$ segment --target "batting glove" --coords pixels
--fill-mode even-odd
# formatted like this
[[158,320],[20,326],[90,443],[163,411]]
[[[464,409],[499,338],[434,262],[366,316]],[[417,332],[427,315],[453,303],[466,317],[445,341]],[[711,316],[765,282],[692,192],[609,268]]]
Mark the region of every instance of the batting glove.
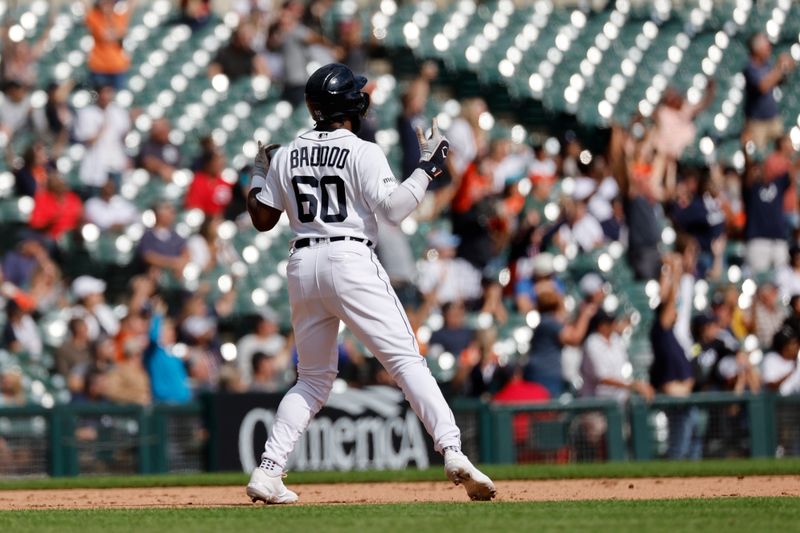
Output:
[[418,166],[427,174],[430,180],[434,179],[443,173],[445,169],[445,161],[447,157],[449,149],[449,141],[440,133],[436,118],[433,118],[430,137],[426,138],[421,128],[417,127],[416,131],[421,153],[421,158]]
[[267,173],[273,156],[273,152],[281,146],[278,144],[263,145],[261,141],[258,141],[258,148],[256,157],[255,157],[253,169],[251,175],[251,190],[255,188],[262,189],[266,181]]

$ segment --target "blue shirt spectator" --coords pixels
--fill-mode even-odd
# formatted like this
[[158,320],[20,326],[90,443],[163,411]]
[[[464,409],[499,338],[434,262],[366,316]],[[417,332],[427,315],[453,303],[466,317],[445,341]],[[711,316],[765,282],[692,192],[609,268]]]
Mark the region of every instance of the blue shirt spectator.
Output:
[[771,72],[774,67],[773,62],[767,62],[760,65],[751,59],[744,71],[745,83],[745,93],[744,112],[746,117],[759,120],[768,120],[777,116],[779,112],[777,104],[774,97],[772,88],[762,92],[761,87],[762,80]]
[[174,327],[171,323],[167,324],[161,314],[156,314],[152,317],[149,335],[149,345],[144,355],[144,364],[150,378],[153,400],[157,402],[176,403],[185,403],[191,400],[191,393],[188,383],[188,377],[183,361],[171,353],[168,345],[171,338],[175,337]]
[[176,215],[175,208],[171,203],[165,201],[158,204],[155,208],[155,226],[144,234],[139,244],[137,252],[140,260],[145,267],[171,271],[179,279],[182,275],[182,271],[189,259],[188,251],[186,245],[186,240],[177,233],[173,227]]
[[539,293],[538,309],[541,314],[541,319],[533,334],[530,345],[528,362],[523,373],[524,380],[535,382],[545,387],[553,398],[559,397],[565,390],[565,384],[562,374],[562,349],[564,345],[577,346],[581,344],[588,330],[589,322],[597,310],[597,305],[587,302],[582,305],[576,319],[571,322],[565,320],[565,313],[562,295],[552,290]]
[[560,339],[560,334],[564,326],[562,322],[558,320],[554,314],[548,313],[542,316],[541,321],[535,330],[530,344],[529,361],[524,372],[525,380],[539,383],[547,388],[553,398],[560,396],[564,389],[562,375],[562,369],[561,354],[563,345]]
[[3,259],[2,266],[2,273],[5,280],[21,288],[27,288],[37,267],[51,262],[47,252],[42,243],[42,237],[36,233],[25,229],[20,236],[20,241],[16,248],[8,252]]
[[465,325],[465,309],[463,304],[459,301],[445,303],[442,307],[442,312],[444,319],[444,326],[433,333],[428,343],[429,346],[439,345],[443,351],[448,352],[457,357],[475,341],[475,331]]
[[[657,390],[667,383],[675,381],[683,381],[693,378],[693,369],[681,345],[675,336],[673,327],[664,327],[661,320],[655,319],[650,332],[650,339],[653,351],[653,361],[650,370],[651,383]],[[657,309],[657,315],[661,311]]]
[[744,182],[742,192],[746,218],[744,234],[746,240],[757,238],[774,239],[784,239],[786,234],[785,221],[783,214],[783,201],[784,195],[790,184],[788,175],[785,174],[773,180],[758,179],[751,182]]

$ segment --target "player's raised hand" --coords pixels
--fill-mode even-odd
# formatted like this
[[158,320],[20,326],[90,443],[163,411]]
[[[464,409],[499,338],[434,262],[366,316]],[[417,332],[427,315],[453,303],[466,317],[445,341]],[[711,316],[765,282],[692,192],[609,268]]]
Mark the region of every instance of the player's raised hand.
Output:
[[419,166],[428,174],[431,180],[441,174],[444,170],[445,161],[447,157],[449,149],[449,141],[440,133],[436,118],[432,119],[431,134],[427,139],[421,128],[417,127],[416,132],[420,148],[421,157]]
[[281,146],[278,144],[263,145],[261,141],[258,141],[258,148],[254,163],[253,176],[259,176],[266,177],[272,158],[272,153]]

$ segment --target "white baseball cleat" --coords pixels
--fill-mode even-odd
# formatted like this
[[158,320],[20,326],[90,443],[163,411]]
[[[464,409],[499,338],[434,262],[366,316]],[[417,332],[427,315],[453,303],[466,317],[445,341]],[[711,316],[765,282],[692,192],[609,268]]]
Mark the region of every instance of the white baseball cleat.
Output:
[[283,474],[273,475],[261,468],[255,468],[251,475],[250,481],[247,486],[246,491],[247,496],[250,497],[253,502],[262,501],[267,504],[286,504],[295,503],[299,500],[297,494],[286,488],[282,480]]
[[490,478],[477,469],[461,451],[453,449],[447,449],[444,454],[445,464],[445,472],[448,478],[456,485],[462,484],[465,488],[471,500],[490,500],[496,496],[496,488]]

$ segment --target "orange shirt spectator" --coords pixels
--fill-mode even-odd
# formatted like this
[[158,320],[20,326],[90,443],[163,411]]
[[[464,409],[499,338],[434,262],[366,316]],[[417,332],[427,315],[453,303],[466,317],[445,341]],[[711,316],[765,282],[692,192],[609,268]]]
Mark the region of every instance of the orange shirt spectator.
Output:
[[129,15],[133,7],[132,2],[128,2],[128,8],[122,11],[115,9],[115,0],[98,0],[94,8],[89,11],[86,17],[86,25],[94,40],[94,46],[89,55],[88,62],[88,68],[92,74],[101,74],[111,75],[124,74],[130,68],[130,60],[123,47],[122,42],[127,32],[129,21]]
[[490,177],[481,174],[477,166],[474,162],[469,164],[464,173],[460,186],[455,195],[452,201],[452,208],[455,213],[464,213],[470,210],[475,203],[486,196],[491,192],[492,181]]
[[37,191],[34,197],[34,206],[29,223],[31,228],[41,231],[51,239],[58,240],[61,236],[77,227],[82,217],[83,207],[79,196],[69,190],[60,175],[53,173],[48,178],[47,187]]

